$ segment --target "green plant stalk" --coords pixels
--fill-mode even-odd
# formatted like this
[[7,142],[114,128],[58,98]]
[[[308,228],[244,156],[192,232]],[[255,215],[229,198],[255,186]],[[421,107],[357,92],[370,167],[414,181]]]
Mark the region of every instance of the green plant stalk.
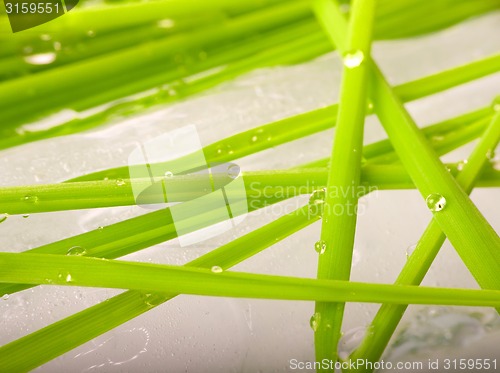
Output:
[[[160,210],[104,227],[99,227],[95,230],[25,251],[24,253],[36,253],[65,255],[74,247],[81,247],[84,251],[83,255],[87,256],[112,259],[123,256],[177,237],[177,231],[169,208]],[[189,218],[176,220],[176,223],[181,223],[186,231],[192,232],[197,230],[228,219],[226,205],[211,208],[209,212],[199,213]],[[240,204],[247,203],[249,213],[285,199],[279,198],[257,196],[256,198],[249,197],[247,201],[241,200],[235,202],[231,207],[237,207],[237,212],[244,212]],[[0,285],[0,294],[10,294],[25,289],[30,286],[22,284],[19,285]],[[200,208],[199,204],[195,202],[195,207]]]
[[[434,217],[466,265],[482,288],[500,289],[500,279],[497,275],[500,271],[500,239],[494,230],[453,177],[448,172],[406,110],[373,61],[367,61],[372,71],[371,96],[374,102],[376,112],[394,147],[402,162],[424,199],[431,194],[438,194],[446,198],[446,208],[433,213]],[[337,44],[338,49],[345,52],[346,46],[343,37],[347,30],[346,22],[338,7],[336,0],[325,0],[322,11],[327,15],[321,20],[326,24],[325,29],[330,36]],[[326,22],[330,17],[335,19],[337,23]]]
[[[13,215],[68,210],[132,205],[137,204],[131,188],[131,183],[140,184],[140,180],[123,179],[119,180],[84,181],[54,184],[7,187],[0,187],[0,200],[2,204],[2,213]],[[259,171],[243,173],[247,197],[286,191],[285,196],[297,195],[297,189],[302,193],[312,193],[315,187],[322,188],[326,186],[326,167],[313,167],[317,165],[323,165],[329,163],[324,159],[290,170]],[[385,146],[386,140],[365,146],[362,150],[370,149],[370,157],[363,165],[361,175],[363,184],[367,187],[374,189],[406,189],[415,187],[402,167],[377,167],[372,160],[385,157],[395,162],[394,158],[384,154],[389,148]],[[482,119],[480,128],[475,128],[471,132],[468,127],[458,130],[444,137],[442,141],[433,144],[436,150],[440,150],[440,146],[446,143],[448,151],[456,148],[473,139],[486,119]],[[168,194],[169,201],[183,201],[198,197],[202,191],[197,185],[190,182],[195,182],[199,176],[192,175],[178,178],[180,183],[187,184],[182,193]],[[495,172],[490,172],[478,180],[478,186],[496,186]],[[157,195],[151,195],[147,203],[165,203],[165,195],[161,193]],[[143,181],[144,186],[150,186],[150,179]],[[446,164],[447,169],[454,168],[453,164]],[[448,141],[449,135],[454,141]],[[279,183],[275,182],[275,178],[279,178]],[[461,141],[468,137],[468,141]]]
[[[24,370],[29,370],[50,360],[147,311],[153,307],[169,299],[174,296],[151,295],[134,291],[128,291],[38,331],[10,344],[3,349],[10,358],[9,364],[22,364]],[[137,237],[135,247],[129,249],[130,241],[126,239],[116,240],[112,238],[121,237],[125,234],[131,235],[135,232],[142,235],[153,225],[166,226],[166,211],[159,211],[147,215],[135,218],[35,249],[29,252],[66,254],[69,248],[78,245],[85,248],[93,246],[86,254],[98,257],[117,257],[160,242],[169,238],[151,240],[150,238]],[[259,236],[263,227],[236,240],[191,262],[191,266],[209,268],[214,265],[218,265],[225,269],[259,252],[263,245],[270,246],[287,235],[291,228],[294,231],[306,226],[312,220],[304,220],[305,217],[311,219],[306,207],[296,212],[278,219],[269,226],[272,235]],[[4,285],[0,293],[10,293],[20,290],[18,285]],[[402,174],[406,172],[399,166],[395,166]],[[381,174],[375,170],[374,175]]]
[[[175,228],[168,208],[104,227],[26,251],[28,253],[41,253],[66,255],[69,249],[76,246],[84,248],[86,256],[112,259],[117,258],[165,241],[175,238],[176,234]],[[276,176],[273,172],[261,173],[258,178],[269,190],[268,192],[257,190],[256,197],[249,196],[249,211],[255,210],[296,195],[298,191],[302,193],[311,193],[319,188],[326,186],[327,169],[307,170],[300,171],[308,179],[297,184],[292,181],[298,178],[297,171],[288,175],[279,175],[286,180],[291,191],[283,192],[283,186],[276,182]],[[396,166],[375,166],[365,167],[362,180],[366,192],[374,189],[367,184],[367,180],[374,180],[377,189],[409,189],[415,187],[403,167],[395,165]],[[477,181],[476,186],[495,187],[500,186],[500,172],[490,167],[482,171],[482,178]],[[2,284],[0,288],[0,294],[11,294],[29,288],[29,285],[12,285]],[[450,172],[454,175],[458,174],[457,165],[449,164]],[[214,219],[213,213],[205,222],[205,227]],[[265,197],[264,201],[259,200],[261,196]],[[273,193],[267,197],[265,193]],[[272,189],[274,185],[277,190]]]
[[[366,359],[372,362],[378,361],[389,342],[407,307],[402,305],[398,306],[383,304],[377,313],[369,328],[370,332],[365,337],[360,345],[349,358],[353,359]],[[396,281],[395,285],[420,285],[446,238],[436,221],[432,219]],[[463,169],[458,175],[456,180],[469,195],[487,160],[487,157],[496,147],[500,139],[500,112],[496,114],[469,158]],[[357,371],[369,371],[361,369]]]
[[[148,68],[149,77],[143,77],[144,73],[140,70],[127,75],[130,81],[124,82],[122,76],[94,84],[90,87],[86,86],[77,90],[81,98],[69,104],[72,109],[79,113],[77,117],[67,122],[62,122],[56,126],[48,129],[32,131],[20,124],[25,123],[26,119],[18,115],[10,121],[10,126],[1,130],[3,137],[0,141],[0,149],[49,137],[75,133],[94,127],[117,116],[129,115],[145,110],[151,106],[178,100],[223,82],[230,78],[261,65],[285,64],[294,63],[326,51],[322,43],[318,46],[317,39],[323,35],[309,36],[312,27],[317,27],[309,21],[288,26],[264,35],[264,40],[251,40],[210,55],[206,60],[178,69],[170,61],[156,69]],[[142,94],[140,98],[132,96],[126,99],[119,98],[157,86],[165,87],[154,89]],[[52,97],[59,106],[66,99],[63,93]],[[91,114],[87,114],[87,109],[114,100],[118,100],[101,106],[99,110],[90,110]],[[95,95],[91,91],[98,88],[103,90]],[[33,116],[38,111],[25,114]],[[207,74],[200,80],[200,73]],[[112,89],[108,87],[112,81],[114,85]],[[275,47],[276,43],[284,46]]]
[[[38,185],[0,188],[0,212],[11,214],[26,214],[55,211],[135,205],[136,203],[131,187],[132,180],[127,179],[119,181],[115,180],[85,181],[58,184]],[[248,172],[243,174],[247,196],[265,192],[270,193],[269,189],[272,185],[278,191],[287,190],[286,196],[296,195],[294,188],[304,193],[312,193],[313,189],[303,187],[312,186],[325,187],[325,168],[329,163],[325,158],[302,166],[293,170],[284,170]],[[363,152],[368,158],[362,168],[362,178],[365,186],[379,189],[412,188],[413,184],[408,182],[406,173],[401,173],[399,169],[389,168],[373,168],[374,160],[385,160],[389,163],[398,162],[386,139],[363,147]],[[469,126],[444,133],[441,141],[431,143],[439,153],[453,150],[474,139],[490,120],[488,116]],[[190,185],[187,181],[196,181],[199,176],[193,175],[179,178],[183,184],[187,184],[182,193],[174,195],[168,194],[169,201],[182,201],[199,197],[201,190],[196,186]],[[165,203],[165,195],[162,193],[150,198],[149,203]],[[438,134],[436,126],[447,125],[451,122],[446,121],[440,124],[422,129],[427,133]],[[370,170],[381,170],[383,177],[379,177]],[[144,186],[150,186],[150,179],[143,181]],[[495,184],[480,184],[480,186],[494,186]],[[138,186],[141,180],[133,180]],[[453,165],[446,165],[448,170]]]
[[[128,291],[46,327],[0,348],[0,356],[9,356],[8,360],[1,358],[2,362],[10,367],[15,371],[26,371],[34,368],[84,343],[173,298],[178,294],[152,294],[134,291]],[[237,264],[316,221],[320,218],[309,214],[309,206],[305,206],[235,240],[194,260],[185,266],[190,267],[210,268],[216,265],[226,269]],[[104,233],[108,234],[107,229],[112,229],[120,225],[123,233],[127,228],[134,229],[135,225],[131,224],[126,225],[122,222],[110,227],[106,227]],[[54,248],[54,244],[45,245],[45,252],[49,252],[49,248]],[[63,243],[61,253],[64,254],[68,246]],[[90,234],[86,234],[90,243],[93,239]],[[151,221],[159,221],[158,216],[154,216]],[[17,287],[20,285],[3,285]]]
[[[14,116],[17,111],[17,105],[22,104],[28,110],[35,110],[51,106],[52,95],[62,91],[66,92],[65,102],[57,104],[64,105],[73,98],[68,90],[76,86],[84,86],[90,81],[102,81],[115,76],[120,76],[130,70],[141,70],[147,72],[145,67],[161,62],[169,56],[183,50],[202,45],[216,45],[223,40],[228,41],[228,34],[234,40],[244,36],[271,28],[303,18],[307,14],[308,8],[306,3],[301,1],[291,3],[279,4],[261,11],[242,16],[216,27],[206,30],[196,31],[122,50],[116,53],[77,63],[6,82],[0,84],[0,100],[2,108],[2,119],[6,119],[10,116]],[[10,109],[15,102],[15,108]],[[38,99],[33,100],[35,94]]]
[[364,283],[334,280],[327,280],[256,274],[241,272],[214,273],[214,269],[193,268],[182,266],[164,265],[100,259],[75,256],[66,256],[43,254],[0,253],[0,262],[7,270],[0,273],[0,281],[8,283],[26,282],[34,285],[45,284],[54,285],[96,287],[137,290],[143,292],[188,294],[227,297],[336,302],[359,302],[401,304],[425,304],[494,307],[500,307],[500,291],[421,287],[398,285]]
[[[205,156],[209,163],[218,163],[227,162],[309,135],[331,128],[335,125],[338,105],[333,105],[328,107],[319,109],[292,117],[284,119],[237,134],[203,148]],[[404,84],[405,100],[415,100],[426,95],[434,94],[438,92],[467,82],[471,79],[476,79],[488,74],[500,70],[500,54],[470,64],[464,67],[459,67],[444,71],[438,74]],[[108,179],[129,178],[128,167],[119,167],[89,174],[72,180],[77,181],[101,180],[107,177]],[[263,140],[251,141],[254,136]],[[442,79],[447,84],[437,84]],[[418,93],[412,95],[413,89]],[[399,92],[399,86],[394,89]],[[469,72],[464,74],[464,69]],[[282,130],[287,127],[287,131]]]
[[[327,183],[322,224],[320,245],[326,245],[323,253],[320,248],[317,278],[349,281],[356,224],[357,214],[344,209],[340,214],[335,211],[337,206],[354,206],[354,211],[357,211],[358,198],[356,193],[335,193],[335,191],[357,191],[360,181],[365,113],[367,105],[367,66],[362,62],[363,58],[369,58],[371,47],[375,7],[375,0],[355,0],[350,18],[347,53],[344,57],[344,63],[336,128]],[[327,359],[334,362],[337,358],[337,347],[340,336],[345,303],[337,303],[315,302],[315,317],[319,320],[315,329],[315,341],[316,361]],[[353,58],[359,58],[358,65],[348,66]]]
[[[470,112],[420,129],[429,141],[438,154],[445,154],[473,140],[473,135],[479,137],[480,127],[485,128],[487,121],[491,120],[491,109],[488,105],[488,107]],[[363,156],[368,163],[372,164],[376,164],[375,160],[385,163],[400,162],[396,155],[389,139],[384,139],[364,146],[363,151]],[[298,166],[301,168],[329,167],[330,158],[323,158]],[[477,127],[472,130],[468,129],[471,126]],[[437,137],[440,141],[434,141]],[[481,124],[476,123],[481,122]]]
[[[0,58],[0,79],[7,80],[17,78],[23,75],[53,69],[57,67],[89,58],[137,45],[147,40],[169,37],[175,34],[205,27],[210,27],[218,23],[225,21],[227,17],[220,13],[216,12],[198,16],[194,16],[187,19],[173,19],[173,27],[165,28],[161,27],[157,24],[137,26],[131,29],[121,30],[91,37],[84,33],[79,37],[75,36],[68,37],[67,33],[62,32],[50,35],[67,48],[60,51],[54,51],[52,44],[48,47],[46,41],[41,41],[38,33],[34,34],[26,34],[26,40],[20,40],[16,38],[17,45],[12,48],[11,56],[4,58]],[[46,65],[34,65],[26,62],[23,55],[17,51],[23,45],[31,45],[35,51],[46,52],[56,52],[56,60]],[[12,35],[2,41],[2,35],[0,35],[0,43],[4,45],[12,40]],[[71,45],[79,45],[71,50]]]
[[[149,3],[132,2],[120,4],[88,7],[83,9],[77,8],[63,17],[58,18],[50,22],[37,27],[36,32],[48,34],[61,32],[80,35],[92,30],[98,33],[103,33],[118,29],[128,28],[158,21],[164,14],[166,18],[180,18],[193,16],[193,14],[202,15],[215,10],[235,13],[246,12],[273,5],[283,0],[266,0],[262,1],[244,0],[236,3],[231,0],[213,0],[209,2],[196,2],[196,7],[188,2],[180,0],[162,0]],[[0,35],[11,34],[11,30],[6,17],[0,17]]]
[[[435,135],[430,137],[426,136],[438,156],[446,154],[472,141],[480,136],[491,120],[491,117],[486,117],[474,122],[468,126],[446,134],[446,136]],[[393,151],[387,154],[382,154],[371,158],[366,162],[373,163],[388,163],[399,162],[399,159],[396,153]]]
[[[88,107],[91,101],[96,105],[101,105],[109,100],[115,99],[152,87],[163,84],[177,74],[175,71],[165,74],[158,72],[154,73],[150,78],[145,78],[141,69],[136,69],[126,74],[135,83],[124,85],[120,75],[112,79],[101,79],[93,85],[82,85],[72,88],[71,92],[80,96],[85,96],[89,98],[74,102],[69,106],[75,106],[75,110],[82,110],[77,107]],[[128,105],[128,112],[142,111],[152,104],[144,105],[142,98],[139,103],[133,98],[128,104],[120,103],[116,108],[112,107],[99,114],[94,115],[90,118],[78,119],[46,131],[39,131],[35,133],[27,133],[23,130],[21,136],[11,129],[9,134],[4,128],[3,139],[0,143],[0,148],[11,146],[51,136],[72,133],[91,128],[107,120]],[[65,107],[64,102],[70,98],[67,93],[61,96],[56,94],[40,97],[35,96],[28,103],[24,103],[25,113],[39,113],[40,111],[53,112],[56,108],[44,100],[48,99],[59,107]],[[493,57],[492,61],[487,59],[470,67],[464,67],[459,75],[454,75],[457,80],[461,75],[465,76],[473,70],[475,74],[487,74],[497,63]],[[310,57],[321,54],[328,45],[323,36],[317,43],[309,44],[316,46],[316,51]],[[12,125],[16,123],[24,123],[18,112],[13,111],[8,120],[4,117],[4,122]],[[295,62],[300,61],[300,56],[305,48],[295,48],[297,55]],[[450,84],[446,76],[441,76],[442,83],[434,83],[443,85]],[[220,74],[221,82],[229,78],[223,70]],[[160,97],[152,96],[153,103],[164,102]],[[190,94],[198,92],[200,88],[199,84],[197,88],[190,90]],[[381,14],[381,25],[385,19]],[[151,66],[146,70],[151,74]],[[2,115],[7,115],[5,109]],[[319,37],[322,33],[316,32]],[[181,38],[186,36],[180,35]]]

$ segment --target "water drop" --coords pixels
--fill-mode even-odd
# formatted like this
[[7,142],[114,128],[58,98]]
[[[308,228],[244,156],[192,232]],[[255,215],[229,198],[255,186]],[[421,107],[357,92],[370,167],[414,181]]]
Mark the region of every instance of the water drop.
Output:
[[322,240],[320,240],[315,243],[315,250],[319,255],[324,254],[327,248],[327,244],[326,241]]
[[68,272],[65,278],[65,280],[68,284],[69,283],[73,281],[72,275],[69,273]]
[[56,54],[53,52],[49,52],[45,53],[42,53],[26,56],[24,58],[25,61],[30,64],[35,65],[46,65],[52,63],[56,60]]
[[24,202],[34,204],[38,203],[38,196],[28,195],[23,198],[23,200]]
[[309,208],[308,208],[310,215],[315,216],[321,216],[323,213],[324,205],[326,197],[326,188],[322,188],[324,189],[319,189],[314,191],[309,199]]
[[358,50],[356,51],[350,52],[344,55],[343,60],[344,66],[350,69],[358,67],[361,65],[364,59],[364,55],[362,51]]
[[228,174],[228,175],[231,179],[235,179],[239,176],[240,172],[240,168],[238,165],[232,164],[230,165],[229,165],[227,170]]
[[83,248],[79,246],[76,246],[72,247],[68,250],[67,255],[76,256],[82,256],[86,254],[86,250]]
[[446,199],[440,194],[434,193],[427,196],[426,201],[427,206],[432,212],[436,212],[440,211],[444,209],[446,205]]
[[29,214],[25,214],[21,216],[26,219],[27,217],[28,219],[30,215]]
[[214,273],[222,273],[223,271],[223,269],[219,266],[212,266],[211,271]]
[[164,298],[158,295],[154,294],[146,293],[141,296],[145,304],[149,307],[154,307],[162,303],[162,302]]
[[3,300],[8,300],[9,298],[9,294],[4,294],[2,297]]
[[40,39],[43,41],[49,41],[51,40],[51,36],[48,34],[42,34],[41,36],[40,34]]
[[414,245],[409,246],[406,250],[406,257],[407,259],[412,255],[414,251],[417,246],[416,244]]
[[262,129],[257,129],[251,137],[251,143],[255,143],[263,141],[269,141],[271,140],[271,136],[266,135],[264,130]]
[[87,34],[87,36],[91,37],[95,37],[96,34],[94,30],[88,30],[86,34]]
[[310,326],[315,333],[317,331],[320,324],[321,318],[321,314],[318,312],[316,312],[311,316],[310,321]]
[[8,216],[8,214],[2,213],[4,214],[0,214],[0,223],[1,223],[7,220]]
[[223,145],[225,144],[217,146],[216,151],[217,155],[233,154],[233,151],[230,145],[227,144]]
[[171,171],[167,171],[166,173],[165,171],[165,177],[168,178],[172,177],[174,176],[172,172]]
[[370,99],[367,103],[367,111],[368,113],[372,113],[374,109],[374,105],[372,101]]
[[457,170],[460,171],[462,171],[463,170],[465,166],[468,162],[467,160],[463,160],[463,161],[458,162],[457,166]]
[[96,229],[101,232],[104,230],[104,227],[102,226],[100,226]]
[[126,184],[124,180],[122,179],[117,179],[116,181],[116,185],[121,186],[125,185]]

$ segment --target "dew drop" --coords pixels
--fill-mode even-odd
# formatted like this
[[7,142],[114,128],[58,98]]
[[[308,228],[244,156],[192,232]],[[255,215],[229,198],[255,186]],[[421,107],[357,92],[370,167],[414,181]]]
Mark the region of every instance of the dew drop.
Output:
[[26,219],[27,217],[28,219],[30,215],[29,214],[25,214],[21,216]]
[[4,294],[2,297],[3,300],[8,300],[9,298],[9,294]]
[[154,307],[162,303],[162,297],[158,295],[154,294],[147,293],[142,295],[142,298],[145,304],[149,307]]
[[126,184],[124,180],[122,179],[117,179],[116,181],[116,185],[121,186],[125,185]]
[[217,155],[220,155],[233,154],[233,151],[230,145],[226,144],[222,144],[222,145],[217,146],[216,151]]
[[353,51],[348,53],[344,55],[343,60],[344,66],[350,69],[358,67],[361,65],[364,59],[364,55],[362,51],[358,50],[357,51]]
[[372,113],[374,109],[374,105],[372,101],[370,99],[367,104],[367,111],[368,113]]
[[324,205],[326,197],[326,188],[322,188],[322,189],[315,190],[311,195],[309,199],[309,206],[308,208],[310,215],[315,216],[321,216],[323,213]]
[[463,170],[465,166],[468,162],[467,160],[463,160],[463,161],[458,162],[457,166],[457,170],[460,171],[462,171]]
[[238,165],[232,164],[230,165],[229,165],[227,170],[228,174],[228,176],[232,179],[236,179],[240,174],[240,168]]
[[320,240],[316,242],[314,247],[316,252],[321,255],[324,254],[327,248],[327,244],[326,241],[322,240]]
[[87,36],[91,37],[95,37],[96,34],[94,30],[89,30],[86,32]]
[[265,131],[263,129],[259,129],[254,132],[250,139],[251,143],[256,143],[264,141],[269,141],[271,140],[271,136],[266,135]]
[[34,204],[38,203],[38,196],[28,195],[23,198],[23,200],[24,202]]
[[167,171],[166,173],[165,171],[165,177],[168,178],[172,177],[174,176],[172,172],[171,171]]
[[86,254],[86,250],[83,248],[79,246],[76,246],[72,247],[68,250],[67,255],[76,256],[82,256]]
[[315,332],[317,331],[320,324],[321,318],[321,314],[318,312],[316,312],[311,316],[310,321],[310,325],[311,329]]
[[69,273],[68,272],[65,278],[65,281],[68,283],[73,282],[73,279],[71,274]]
[[0,214],[0,223],[1,223],[7,220],[8,216],[8,214],[2,213],[4,214]]
[[222,273],[223,271],[223,269],[219,266],[212,266],[211,268],[211,272],[216,273]]
[[45,53],[42,53],[30,55],[24,57],[25,62],[26,62],[33,65],[45,65],[53,63],[56,59],[56,54],[53,52],[49,52]]
[[414,245],[409,246],[406,250],[406,257],[407,259],[412,255],[414,251],[417,246],[416,244]]
[[432,212],[436,212],[440,211],[444,209],[446,205],[446,199],[440,194],[435,193],[427,196],[426,201],[427,206]]

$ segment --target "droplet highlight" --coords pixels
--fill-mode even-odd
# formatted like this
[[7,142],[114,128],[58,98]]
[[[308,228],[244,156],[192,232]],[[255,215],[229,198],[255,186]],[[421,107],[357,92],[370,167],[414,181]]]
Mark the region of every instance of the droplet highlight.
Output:
[[347,68],[352,69],[360,66],[363,62],[365,57],[363,52],[359,50],[355,51],[353,51],[348,53],[344,55],[343,60],[344,66]]
[[23,197],[23,201],[27,203],[35,204],[38,203],[38,197],[36,196],[30,195],[26,195],[28,196]]
[[79,246],[76,246],[72,247],[68,250],[67,255],[74,256],[82,256],[86,254],[86,250],[83,248]]
[[406,258],[409,259],[409,258],[413,253],[415,249],[418,246],[416,244],[409,246],[406,250]]
[[310,215],[315,216],[320,216],[323,214],[324,206],[326,198],[326,188],[322,188],[324,189],[319,189],[314,191],[311,195],[309,199],[309,206],[308,208]]
[[327,244],[326,241],[322,240],[320,240],[316,242],[314,247],[316,252],[321,255],[324,254],[327,248]]
[[222,273],[223,271],[223,269],[219,266],[213,266],[212,265],[211,272],[216,273]]
[[56,59],[56,54],[53,52],[49,52],[47,53],[42,53],[26,56],[24,58],[25,62],[32,65],[47,65],[53,63]]
[[228,174],[228,176],[232,179],[236,179],[240,174],[240,168],[238,165],[232,164],[230,165],[229,165],[227,170]]
[[318,312],[316,312],[311,316],[310,321],[310,326],[311,328],[315,333],[318,329],[320,324],[321,318],[321,314]]
[[434,193],[436,194],[430,194],[426,199],[426,203],[428,208],[433,212],[438,212],[443,210],[446,206],[446,199],[440,194]]

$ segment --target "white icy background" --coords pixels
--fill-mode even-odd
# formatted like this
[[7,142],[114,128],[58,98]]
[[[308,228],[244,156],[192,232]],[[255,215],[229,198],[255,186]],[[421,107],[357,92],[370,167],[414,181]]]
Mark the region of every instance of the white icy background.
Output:
[[[77,372],[81,371],[124,372],[146,371],[151,372],[255,372],[288,371],[290,358],[313,361],[314,357],[313,335],[308,323],[314,307],[313,303],[181,296],[157,308],[39,368],[39,372]],[[259,125],[336,102],[340,76],[340,63],[337,54],[330,54],[314,61],[296,66],[259,70],[191,99],[142,116],[131,118],[85,133],[38,142],[0,152],[0,185],[15,185],[57,182],[89,172],[126,164],[128,156],[139,138],[146,141],[175,128],[190,124],[196,125],[204,144]],[[416,243],[432,216],[417,191],[377,192],[361,200],[366,212],[359,217],[352,280],[392,283],[406,260],[406,249]],[[433,35],[407,40],[375,43],[374,55],[393,85],[500,52],[500,14],[496,12]],[[391,353],[394,360],[426,359],[434,356],[499,358],[500,331],[498,317],[490,310],[411,306],[403,324],[408,330],[404,344]],[[43,286],[10,296],[7,300],[0,299],[0,344],[4,344],[87,307],[119,292],[110,290]],[[18,252],[144,213],[138,206],[32,215],[27,219],[15,215],[0,225],[0,250]],[[321,227],[317,223],[235,267],[236,271],[310,277],[316,276],[317,255],[313,248]],[[488,104],[500,91],[500,73],[406,106],[420,125],[426,125]],[[285,168],[329,155],[334,131],[326,131],[293,143],[280,146],[237,161],[243,170]],[[176,241],[164,243],[125,258],[130,260],[182,264],[275,218],[271,212],[251,215],[233,231],[194,247],[180,248]],[[450,245],[446,243],[425,280],[425,285],[474,288],[478,287]],[[496,230],[500,229],[499,189],[475,190],[471,197]],[[348,304],[343,331],[348,332],[367,324],[377,309],[376,305]],[[366,126],[366,143],[383,138],[384,134],[376,118],[370,117]],[[465,159],[474,146],[468,146],[445,157],[449,162]],[[293,204],[308,200],[303,198]]]

